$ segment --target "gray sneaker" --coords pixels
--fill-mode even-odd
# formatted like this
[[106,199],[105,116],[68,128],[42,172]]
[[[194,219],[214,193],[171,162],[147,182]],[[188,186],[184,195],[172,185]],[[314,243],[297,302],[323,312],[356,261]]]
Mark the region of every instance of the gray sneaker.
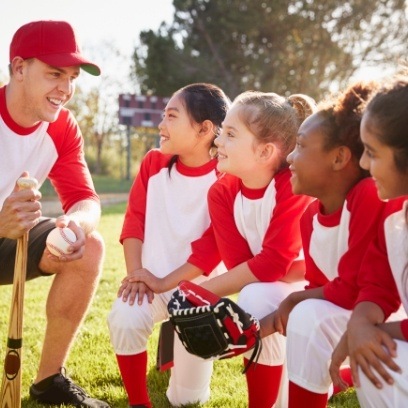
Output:
[[110,405],[103,401],[92,398],[79,386],[74,383],[70,378],[65,375],[65,371],[61,370],[61,373],[56,375],[53,379],[51,385],[45,390],[41,391],[37,389],[35,384],[32,384],[29,391],[30,397],[40,403],[57,405],[62,404],[72,405],[76,407],[101,408],[110,408]]

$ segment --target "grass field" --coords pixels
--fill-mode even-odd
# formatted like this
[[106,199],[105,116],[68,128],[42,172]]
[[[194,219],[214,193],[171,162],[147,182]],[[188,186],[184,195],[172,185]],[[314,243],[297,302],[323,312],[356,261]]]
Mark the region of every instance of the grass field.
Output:
[[[115,178],[108,176],[103,176],[93,175],[92,177],[94,182],[95,188],[98,193],[125,193],[129,192],[133,180],[124,180]],[[44,198],[47,198],[56,196],[55,192],[53,188],[48,179],[42,184],[41,191]]]
[[[120,380],[115,358],[110,345],[106,319],[121,279],[124,275],[124,263],[121,246],[118,241],[123,219],[125,204],[120,204],[104,209],[99,232],[105,237],[107,252],[103,275],[92,306],[75,343],[67,363],[68,374],[91,394],[110,403],[112,408],[128,408],[126,397]],[[39,407],[41,406],[28,399],[28,388],[35,376],[41,348],[45,322],[44,311],[46,296],[51,282],[51,278],[41,278],[27,283],[26,288],[24,324],[23,378],[22,407]],[[241,357],[233,359],[215,362],[212,383],[212,395],[210,401],[201,407],[206,408],[246,408],[246,388],[245,377],[241,373]],[[155,368],[155,364],[158,328],[156,328],[149,344],[149,361],[148,382],[153,408],[166,408],[170,407],[165,395],[168,379],[168,373],[160,373]],[[11,286],[0,286],[0,355],[3,360],[6,342],[11,292]],[[358,404],[354,392],[351,391],[340,395],[330,402],[329,407],[346,408],[357,408]],[[190,408],[200,407],[197,403]]]

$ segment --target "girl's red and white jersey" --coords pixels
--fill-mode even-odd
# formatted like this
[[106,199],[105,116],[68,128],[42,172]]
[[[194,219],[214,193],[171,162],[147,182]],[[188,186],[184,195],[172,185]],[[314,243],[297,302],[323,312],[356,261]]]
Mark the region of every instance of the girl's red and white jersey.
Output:
[[41,186],[47,177],[50,179],[60,198],[64,211],[68,210],[72,205],[81,200],[88,199],[99,200],[94,190],[93,183],[84,158],[83,149],[83,139],[77,123],[71,113],[67,109],[63,109],[54,123],[40,122],[35,126],[28,128],[21,127],[13,120],[7,110],[5,92],[6,86],[0,90],[0,153],[1,157],[0,164],[0,209],[3,205],[4,201],[13,191],[16,181],[21,175],[23,171],[28,171],[31,176],[36,178]]
[[269,282],[279,280],[286,274],[294,260],[298,257],[301,250],[301,240],[299,224],[300,218],[308,204],[313,200],[309,197],[293,195],[290,182],[290,169],[284,169],[277,174],[266,188],[260,189],[249,189],[244,186],[239,178],[225,174],[211,187],[208,195],[209,207],[213,230],[222,259],[229,270],[241,263],[246,262],[254,275],[261,281]]
[[200,167],[187,167],[177,160],[169,173],[168,164],[172,156],[162,154],[159,150],[155,149],[147,153],[141,164],[139,172],[131,189],[120,241],[130,238],[136,238],[143,241],[142,254],[142,262],[143,266],[159,277],[165,276],[176,268],[188,261],[202,269],[207,273],[211,272],[220,261],[219,255],[211,229],[206,197],[210,186],[217,180],[216,160],[212,160]]
[[408,228],[406,218],[406,214],[408,203],[407,196],[396,199],[390,200],[386,204],[385,208],[376,238],[372,243],[364,259],[361,277],[359,281],[361,288],[357,302],[368,301],[378,304],[384,312],[386,318],[392,313],[396,311],[402,302],[405,310],[408,314]]
[[324,295],[326,299],[341,307],[348,309],[352,309],[358,293],[357,279],[363,257],[378,227],[381,212],[385,204],[379,199],[375,185],[372,178],[365,178],[355,185],[348,193],[343,206],[337,211],[328,215],[322,213],[321,203],[317,200],[310,205],[301,219],[301,227],[306,265],[306,279],[309,283],[308,288],[324,287]]
[[408,200],[405,200],[401,208],[396,212],[391,214],[385,219],[384,226],[385,237],[389,262],[398,291],[401,300],[405,310],[408,315],[408,228],[406,214],[408,204]]

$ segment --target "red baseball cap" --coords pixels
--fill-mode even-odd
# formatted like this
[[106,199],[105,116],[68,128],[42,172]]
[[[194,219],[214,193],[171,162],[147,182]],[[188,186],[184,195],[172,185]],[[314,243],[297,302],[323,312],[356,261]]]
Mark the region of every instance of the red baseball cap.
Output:
[[50,21],[39,21],[31,22],[20,27],[14,35],[10,47],[10,61],[18,56],[24,59],[32,58],[36,58],[45,63],[54,67],[66,67],[79,65],[83,70],[95,76],[100,75],[101,71],[99,67],[82,56],[74,30],[70,24],[64,21]]

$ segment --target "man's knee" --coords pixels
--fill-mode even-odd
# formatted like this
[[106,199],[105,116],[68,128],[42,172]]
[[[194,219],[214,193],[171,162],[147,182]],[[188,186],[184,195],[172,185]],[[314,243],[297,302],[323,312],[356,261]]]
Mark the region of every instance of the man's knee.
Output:
[[94,231],[86,237],[83,255],[80,259],[70,262],[56,262],[49,260],[44,253],[40,262],[39,267],[43,273],[52,275],[55,274],[59,275],[60,273],[68,274],[72,273],[79,274],[87,281],[94,282],[100,277],[105,253],[105,247],[103,238],[98,232]]
[[83,269],[86,274],[93,282],[98,281],[102,273],[102,269],[105,253],[105,246],[104,241],[102,237],[99,232],[95,231],[87,236],[85,244],[85,250],[83,259]]
[[103,258],[105,251],[105,247],[103,238],[99,232],[98,231],[94,231],[87,236],[85,244],[85,249],[86,251],[90,251],[92,255],[94,258],[103,259]]
[[96,265],[100,268],[103,262],[105,254],[105,246],[103,238],[99,232],[95,231],[87,236],[85,244],[85,254],[88,256],[84,257],[88,261],[89,258],[90,263]]
[[69,270],[74,271],[83,271],[84,275],[88,278],[92,280],[100,279],[99,278],[102,272],[102,268],[105,254],[105,246],[104,241],[102,237],[99,232],[95,231],[86,237],[84,254],[82,258],[78,260],[79,266],[76,262],[70,263],[66,263],[65,265]]

